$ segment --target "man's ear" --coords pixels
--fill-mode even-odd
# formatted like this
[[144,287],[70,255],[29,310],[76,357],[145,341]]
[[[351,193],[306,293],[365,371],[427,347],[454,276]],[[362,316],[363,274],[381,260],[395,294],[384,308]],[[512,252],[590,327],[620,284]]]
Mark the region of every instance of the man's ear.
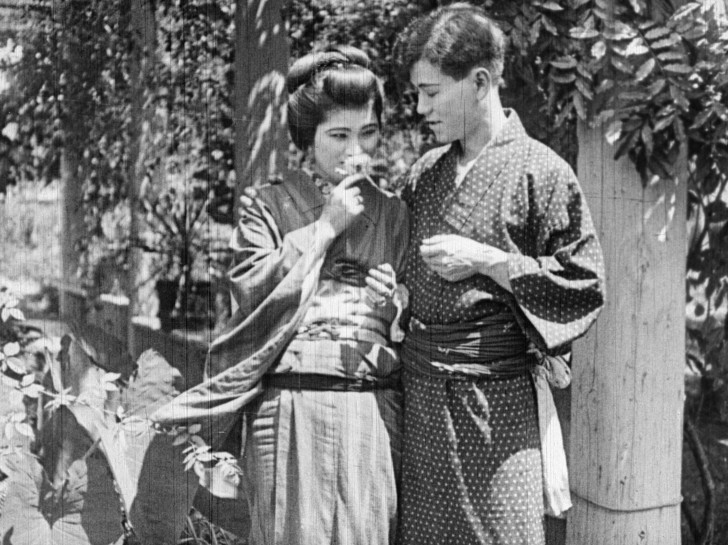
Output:
[[474,70],[473,74],[479,97],[483,97],[489,93],[490,91],[492,83],[492,79],[491,75],[487,69],[483,67],[477,67],[472,70]]

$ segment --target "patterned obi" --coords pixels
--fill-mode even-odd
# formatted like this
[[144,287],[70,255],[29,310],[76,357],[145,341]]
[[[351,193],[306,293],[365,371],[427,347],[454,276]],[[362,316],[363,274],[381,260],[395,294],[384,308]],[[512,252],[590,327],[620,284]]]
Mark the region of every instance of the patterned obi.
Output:
[[[291,341],[275,366],[269,371],[267,375],[292,375],[296,385],[303,389],[314,389],[311,381],[322,382],[315,377],[331,377],[356,381],[363,380],[365,387],[373,386],[373,382],[390,377],[398,377],[401,364],[396,350],[389,340],[389,328],[396,310],[392,304],[382,307],[373,307],[367,304],[364,298],[364,287],[327,278],[320,281],[317,291],[303,320]],[[331,381],[325,379],[320,389],[338,389],[338,386],[326,387]],[[281,381],[285,380],[278,377],[266,380]]]
[[401,355],[403,364],[406,369],[421,375],[447,379],[464,380],[487,376],[497,378],[506,378],[521,375],[532,370],[537,363],[536,357],[528,352],[529,342],[510,312],[504,312],[479,321],[442,325],[425,325],[412,317],[409,326],[409,330],[405,338]]

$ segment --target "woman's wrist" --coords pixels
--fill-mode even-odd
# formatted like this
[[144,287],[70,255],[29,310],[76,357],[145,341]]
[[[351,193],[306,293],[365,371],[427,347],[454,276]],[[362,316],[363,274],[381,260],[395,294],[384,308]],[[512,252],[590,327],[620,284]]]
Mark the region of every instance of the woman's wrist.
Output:
[[333,242],[340,233],[337,230],[333,223],[327,219],[321,218],[315,222],[315,233],[316,243],[323,244],[327,247]]

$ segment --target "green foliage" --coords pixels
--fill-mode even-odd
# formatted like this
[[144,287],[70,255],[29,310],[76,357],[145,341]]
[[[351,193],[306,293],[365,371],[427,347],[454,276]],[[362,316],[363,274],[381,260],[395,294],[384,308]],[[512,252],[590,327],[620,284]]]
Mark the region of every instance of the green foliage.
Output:
[[[188,264],[194,274],[207,277],[211,263],[223,269],[228,255],[218,245],[229,233],[220,227],[232,219],[232,119],[230,95],[232,90],[232,35],[233,1],[215,2],[208,0],[156,2],[156,40],[147,79],[142,82],[143,111],[149,126],[137,158],[139,128],[143,120],[134,115],[132,77],[135,43],[130,1],[94,0],[90,2],[66,2],[53,11],[41,7],[26,15],[32,24],[15,39],[25,48],[21,61],[10,68],[16,82],[10,95],[11,107],[3,110],[2,123],[17,122],[19,126],[17,150],[32,150],[16,162],[26,165],[25,179],[58,178],[62,150],[69,159],[68,179],[82,184],[85,231],[74,242],[82,253],[78,277],[93,294],[103,281],[99,275],[101,265],[121,271],[128,266],[131,244],[159,253],[158,265],[163,275],[182,274],[180,262]],[[153,214],[144,214],[143,203],[155,209],[161,194],[176,200],[175,209],[182,209],[184,230],[168,231],[165,236],[176,243],[163,248],[130,239],[131,210],[142,218],[140,234],[151,238],[160,226]],[[141,203],[128,203],[129,183],[136,164],[146,173]],[[200,210],[200,203],[211,207],[212,215]],[[177,223],[170,217],[167,224]]]
[[[148,80],[144,81],[144,118],[150,123],[139,158],[146,176],[141,192],[148,226],[133,242],[126,235],[130,207],[126,200],[130,166],[130,3],[94,0],[84,3],[68,2],[57,13],[33,11],[37,23],[19,39],[26,49],[22,61],[13,70],[17,85],[10,97],[19,114],[4,109],[4,121],[18,121],[22,140],[28,143],[39,176],[53,176],[58,170],[58,151],[63,144],[80,150],[78,173],[84,184],[87,231],[80,243],[86,251],[88,271],[102,257],[112,256],[122,266],[131,243],[155,251],[166,276],[188,276],[196,255],[200,274],[225,257],[208,259],[214,236],[205,238],[213,219],[231,219],[232,152],[233,2],[165,0],[156,4],[156,47]],[[667,1],[647,3],[643,0],[479,1],[502,26],[509,44],[503,101],[519,111],[530,133],[552,146],[574,164],[577,150],[572,134],[577,118],[605,127],[605,139],[615,147],[615,157],[630,157],[645,184],[674,179],[681,150],[687,150],[690,165],[688,181],[695,210],[704,218],[687,262],[709,299],[724,300],[726,287],[726,205],[718,196],[724,191],[728,169],[728,61],[728,35],[698,3],[689,3],[675,11]],[[394,71],[391,54],[399,30],[416,15],[435,7],[434,2],[343,2],[339,0],[292,0],[286,8],[293,58],[335,42],[359,46],[372,57],[375,71],[382,75],[389,100],[385,149],[391,188],[396,189],[398,177],[428,142],[413,122],[415,101]]]
[[[153,351],[147,351],[139,358],[135,372],[131,376],[107,371],[109,358],[103,355],[104,346],[94,347],[99,338],[78,331],[63,337],[57,359],[47,352],[40,356],[43,365],[33,371],[29,370],[29,360],[20,344],[6,336],[0,346],[3,363],[0,375],[3,400],[10,398],[9,413],[0,405],[0,479],[4,488],[4,501],[0,507],[0,537],[11,541],[43,544],[61,542],[77,545],[118,542],[124,535],[132,542],[135,537],[146,543],[172,542],[183,531],[198,481],[208,477],[207,468],[215,468],[223,479],[236,483],[240,473],[235,459],[228,453],[212,451],[196,434],[196,428],[160,430],[148,418],[154,410],[178,395],[183,385],[181,374]],[[9,321],[22,321],[11,297],[0,300],[0,314]],[[167,502],[169,497],[183,498],[187,501]]]

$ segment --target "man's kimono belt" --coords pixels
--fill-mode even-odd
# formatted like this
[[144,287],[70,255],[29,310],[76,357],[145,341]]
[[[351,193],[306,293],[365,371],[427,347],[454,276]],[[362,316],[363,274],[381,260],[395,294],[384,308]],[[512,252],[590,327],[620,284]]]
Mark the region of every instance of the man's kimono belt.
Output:
[[440,325],[424,325],[413,317],[410,321],[408,334],[405,336],[402,355],[403,363],[408,370],[419,374],[456,380],[463,380],[486,376],[497,378],[514,377],[528,372],[537,364],[536,358],[527,352],[528,341],[512,315],[506,312],[475,322]]

